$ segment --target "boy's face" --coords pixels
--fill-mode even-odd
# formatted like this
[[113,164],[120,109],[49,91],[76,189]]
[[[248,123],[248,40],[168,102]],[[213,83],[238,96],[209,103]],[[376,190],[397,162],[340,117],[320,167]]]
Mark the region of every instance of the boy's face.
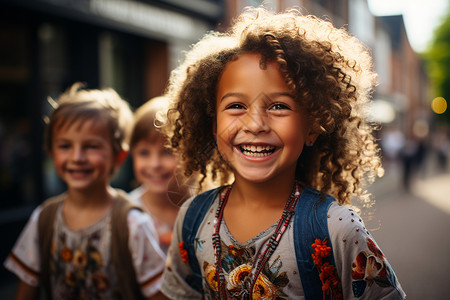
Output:
[[56,170],[63,181],[66,183],[69,190],[73,189],[81,191],[92,191],[104,188],[108,186],[114,169],[116,166],[116,158],[114,155],[109,133],[105,126],[100,123],[96,123],[91,120],[86,121],[79,121],[67,126],[53,129],[52,156]]
[[133,163],[133,167],[136,179],[141,183],[146,185],[149,192],[153,194],[167,194],[169,183],[174,176],[178,161],[177,157],[171,153],[168,149],[164,147],[164,142],[163,137],[152,142],[144,139],[136,143],[132,150]]
[[261,183],[276,178],[283,178],[290,179],[294,178],[297,160],[301,153],[305,142],[309,142],[309,132],[304,114],[299,105],[294,99],[279,70],[278,63],[268,63],[265,70],[260,67],[261,56],[257,54],[244,54],[237,59],[227,64],[218,83],[217,102],[217,121],[215,130],[218,148],[222,156],[232,166],[236,178]]

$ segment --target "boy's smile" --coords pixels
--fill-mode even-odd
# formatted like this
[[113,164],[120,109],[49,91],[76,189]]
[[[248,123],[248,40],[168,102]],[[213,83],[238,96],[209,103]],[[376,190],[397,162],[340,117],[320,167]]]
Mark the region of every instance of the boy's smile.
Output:
[[278,64],[273,62],[267,63],[266,69],[262,69],[260,65],[261,55],[250,53],[241,55],[235,60],[227,64],[218,83],[217,102],[217,121],[215,130],[218,148],[221,154],[233,169],[236,177],[256,182],[264,182],[275,177],[293,178],[295,171],[297,160],[309,135],[306,119],[299,105],[294,99],[291,92],[280,73]]

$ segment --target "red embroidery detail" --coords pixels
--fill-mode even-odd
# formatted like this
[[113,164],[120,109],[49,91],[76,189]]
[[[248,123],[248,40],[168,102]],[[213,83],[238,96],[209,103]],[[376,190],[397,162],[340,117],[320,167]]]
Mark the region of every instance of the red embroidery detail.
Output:
[[184,242],[180,242],[179,245],[179,249],[182,260],[184,263],[188,263],[189,261],[188,253],[186,249],[185,250]]
[[319,277],[322,283],[323,299],[327,295],[329,295],[331,299],[343,299],[342,288],[341,284],[338,277],[334,266],[328,262],[323,262],[323,258],[331,256],[331,247],[327,246],[327,241],[325,238],[324,240],[316,239],[312,246],[314,249],[314,253],[312,253],[312,257],[315,264],[319,272]]

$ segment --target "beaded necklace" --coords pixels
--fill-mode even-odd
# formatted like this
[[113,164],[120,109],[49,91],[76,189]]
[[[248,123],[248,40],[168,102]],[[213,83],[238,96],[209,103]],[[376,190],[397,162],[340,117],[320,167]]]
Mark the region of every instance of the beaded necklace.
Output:
[[[295,212],[295,210],[300,194],[297,181],[294,186],[286,204],[281,217],[273,234],[266,245],[266,247],[263,252],[259,255],[254,264],[256,267],[254,272],[252,268],[253,278],[250,287],[248,299],[253,299],[253,289],[259,275],[266,264],[277,247],[281,238],[285,232],[291,219]],[[219,231],[223,216],[224,209],[228,200],[232,188],[232,184],[221,192],[219,205],[214,220],[214,232],[212,236],[212,239],[216,264],[216,278],[218,286],[219,299],[227,299],[225,279],[225,275],[222,268],[221,257],[221,247]]]

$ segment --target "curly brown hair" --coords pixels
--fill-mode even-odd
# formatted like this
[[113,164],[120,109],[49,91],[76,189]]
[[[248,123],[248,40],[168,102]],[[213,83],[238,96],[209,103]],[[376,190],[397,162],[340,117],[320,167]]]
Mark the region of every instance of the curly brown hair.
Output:
[[216,117],[216,90],[218,82],[226,64],[244,53],[261,53],[261,67],[273,61],[278,63],[280,72],[295,95],[295,99],[306,112],[310,119],[313,131],[320,134],[313,147],[305,147],[297,163],[296,179],[325,193],[329,193],[338,199],[339,203],[351,203],[351,196],[370,197],[360,186],[367,179],[375,179],[374,175],[383,172],[378,154],[379,149],[372,134],[373,126],[366,121],[365,104],[369,101],[376,79],[369,50],[344,29],[337,29],[329,22],[310,15],[302,16],[296,9],[275,15],[263,8],[249,8],[237,18],[235,24],[226,33],[210,32],[187,52],[184,63],[171,73],[167,93],[174,102],[168,114],[169,126],[165,127],[172,133],[171,145],[180,152],[187,176],[199,171],[205,177],[219,178],[223,183],[230,178],[231,170],[218,153],[213,133],[213,123]]

